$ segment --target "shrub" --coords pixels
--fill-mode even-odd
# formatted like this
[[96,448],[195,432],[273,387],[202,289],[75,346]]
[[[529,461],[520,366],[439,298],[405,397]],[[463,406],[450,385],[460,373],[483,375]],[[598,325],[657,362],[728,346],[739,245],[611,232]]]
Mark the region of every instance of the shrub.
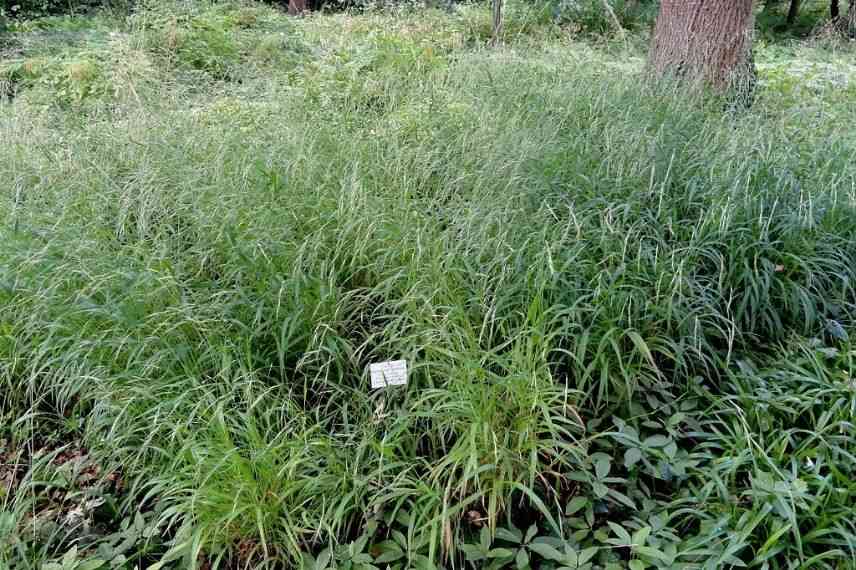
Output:
[[18,19],[27,19],[60,14],[81,14],[97,8],[119,9],[126,11],[130,9],[134,0],[0,0],[0,17],[5,16]]
[[[534,5],[539,6],[556,22],[563,24],[573,24],[586,33],[605,34],[614,32],[615,25],[611,15],[607,11],[602,0],[535,0]],[[633,29],[645,26],[653,22],[658,6],[657,2],[649,0],[610,0],[609,4],[622,27],[626,29]]]

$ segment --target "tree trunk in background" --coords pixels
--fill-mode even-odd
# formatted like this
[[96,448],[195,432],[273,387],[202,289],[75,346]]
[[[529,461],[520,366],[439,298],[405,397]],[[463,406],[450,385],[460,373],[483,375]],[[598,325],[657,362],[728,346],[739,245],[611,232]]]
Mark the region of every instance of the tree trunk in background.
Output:
[[708,83],[721,92],[734,88],[742,95],[750,95],[754,84],[755,72],[752,54],[753,0],[662,0],[656,23],[649,59],[649,66],[657,76],[671,76]]
[[798,15],[800,4],[800,0],[791,0],[789,11],[787,17],[787,23],[790,25],[794,24]]
[[851,0],[850,2],[848,14],[848,23],[849,33],[851,37],[856,36],[856,0]]
[[492,36],[491,45],[498,45],[502,31],[502,0],[492,0]]
[[830,14],[831,20],[836,21],[840,17],[840,13],[839,0],[831,0],[830,10]]
[[613,27],[616,33],[620,35],[624,35],[624,30],[622,25],[615,12],[611,6],[608,0],[602,0],[603,9],[609,17]]
[[291,15],[299,15],[306,11],[306,0],[289,0],[288,9],[288,13]]

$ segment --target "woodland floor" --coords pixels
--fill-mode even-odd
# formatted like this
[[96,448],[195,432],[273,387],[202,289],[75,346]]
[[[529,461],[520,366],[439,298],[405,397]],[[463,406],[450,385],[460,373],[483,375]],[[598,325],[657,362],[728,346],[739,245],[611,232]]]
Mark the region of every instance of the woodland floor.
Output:
[[[503,44],[490,49],[490,15],[484,6],[291,17],[261,4],[151,1],[132,13],[46,18],[14,25],[0,43],[0,570],[103,568],[625,568],[856,568],[856,179],[856,43],[826,33],[784,39],[761,27],[755,45],[760,81],[752,108],[645,79],[646,25],[621,38],[595,33],[584,23],[509,4]],[[407,358],[411,372],[407,388],[371,391],[368,363]]]

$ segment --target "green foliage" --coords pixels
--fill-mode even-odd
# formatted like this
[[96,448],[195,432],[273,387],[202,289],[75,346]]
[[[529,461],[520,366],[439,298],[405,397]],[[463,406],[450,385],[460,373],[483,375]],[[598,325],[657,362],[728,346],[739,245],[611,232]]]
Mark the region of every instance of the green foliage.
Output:
[[27,19],[59,14],[82,14],[98,8],[116,9],[126,11],[132,7],[132,0],[1,0],[0,5],[0,17],[5,16],[18,19]]
[[[553,20],[562,24],[575,26],[581,31],[594,34],[605,34],[614,32],[615,22],[611,14],[605,9],[603,0],[550,0],[544,3],[544,8]],[[646,0],[609,0],[608,4],[621,25],[626,29],[632,29],[638,27],[644,27],[653,22],[658,6],[657,2]]]
[[[791,2],[765,2],[764,9],[759,11],[756,20],[759,37],[766,39],[779,38],[797,38],[810,36],[820,28],[830,18],[830,0],[801,0],[796,20],[792,23],[786,22]],[[848,2],[841,2],[842,11],[846,11]]]
[[[840,83],[847,64],[826,72],[824,49],[759,46],[760,88],[752,110],[726,111],[721,100],[640,82],[642,59],[634,41],[599,48],[563,39],[555,25],[511,28],[504,48],[480,49],[484,7],[461,7],[458,13],[342,14],[294,19],[260,5],[152,2],[121,23],[69,22],[86,40],[72,45],[39,34],[48,23],[15,28],[16,54],[2,65],[6,97],[0,112],[0,179],[11,181],[0,203],[0,565],[13,568],[351,568],[677,569],[738,567],[847,569],[856,548],[854,467],[856,220],[852,90]],[[369,362],[406,357],[412,370],[409,386],[372,393],[365,370]]]

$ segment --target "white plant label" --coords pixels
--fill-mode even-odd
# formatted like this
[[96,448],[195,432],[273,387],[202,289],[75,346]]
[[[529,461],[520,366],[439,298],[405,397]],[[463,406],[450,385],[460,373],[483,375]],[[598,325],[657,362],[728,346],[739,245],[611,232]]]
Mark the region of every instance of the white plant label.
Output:
[[370,364],[371,387],[374,389],[407,384],[407,364],[406,360],[397,360]]

